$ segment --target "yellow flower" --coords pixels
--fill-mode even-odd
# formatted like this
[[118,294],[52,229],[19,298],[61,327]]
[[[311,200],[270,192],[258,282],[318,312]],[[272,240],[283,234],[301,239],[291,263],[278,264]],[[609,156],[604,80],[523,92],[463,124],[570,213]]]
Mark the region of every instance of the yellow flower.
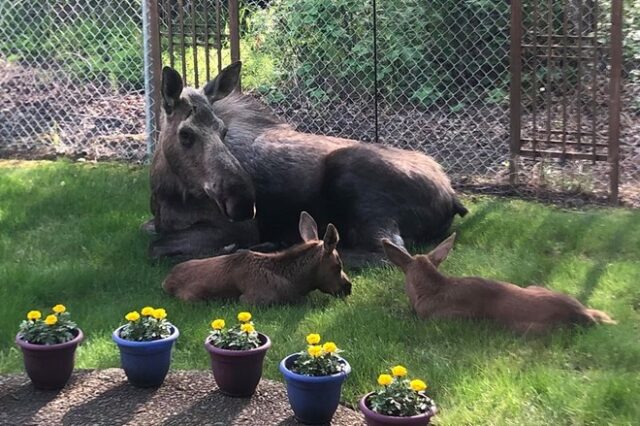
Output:
[[244,323],[246,324],[242,324],[241,327],[240,327],[243,332],[250,333],[255,331],[255,329],[253,325],[248,323]]
[[418,392],[423,391],[427,389],[427,385],[424,381],[417,379],[415,379],[410,382],[410,388],[415,391]]
[[400,365],[395,365],[397,366],[392,367],[391,371],[392,371],[393,376],[398,377],[402,377],[407,375],[407,370],[404,366]]
[[321,356],[323,351],[322,346],[318,345],[310,345],[308,348],[308,354],[313,357],[315,358]]
[[247,312],[239,312],[237,316],[238,321],[242,322],[246,322],[250,321],[252,317],[251,313]]
[[377,381],[378,381],[378,384],[382,386],[386,386],[390,385],[393,381],[393,379],[391,375],[387,374],[380,374]]
[[318,334],[313,333],[308,335],[307,334],[306,340],[309,345],[315,345],[319,343],[321,339],[321,336]]
[[66,311],[66,307],[65,306],[61,304],[57,304],[52,308],[53,312],[57,313],[58,314],[64,313]]
[[27,317],[30,320],[36,320],[40,319],[42,315],[40,311],[36,310],[33,310],[28,312]]
[[125,315],[125,319],[132,322],[136,321],[140,319],[140,314],[136,311],[132,311]]
[[44,322],[48,325],[51,326],[56,324],[58,320],[57,316],[55,315],[49,315],[45,318]]
[[149,306],[147,306],[143,308],[142,307],[141,314],[144,316],[152,316],[154,312],[154,308]]
[[167,315],[166,310],[162,308],[157,308],[159,309],[154,309],[152,315],[155,319],[160,320],[161,320],[167,317]]
[[323,346],[323,350],[328,353],[332,353],[337,351],[338,348],[334,342],[325,342]]
[[212,321],[211,325],[212,329],[216,330],[220,330],[224,328],[225,326],[225,321],[222,319],[217,319],[213,321]]

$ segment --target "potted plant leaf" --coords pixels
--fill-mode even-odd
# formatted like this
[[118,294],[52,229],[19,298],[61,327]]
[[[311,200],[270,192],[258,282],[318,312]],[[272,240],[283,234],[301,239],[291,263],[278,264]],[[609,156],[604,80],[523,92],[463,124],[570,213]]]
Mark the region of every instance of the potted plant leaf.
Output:
[[240,312],[237,316],[238,324],[231,328],[227,328],[224,319],[216,319],[212,321],[211,326],[212,330],[206,339],[204,345],[211,358],[211,368],[216,382],[221,392],[231,397],[249,397],[253,395],[262,375],[263,363],[267,351],[271,346],[271,342],[268,336],[256,331],[254,324],[251,320],[253,316],[248,312]]
[[407,380],[407,369],[399,364],[391,369],[391,374],[381,374],[378,378],[379,389],[364,396],[359,403],[360,410],[364,415],[367,426],[403,425],[414,426],[424,426],[429,424],[431,419],[437,411],[434,401],[425,394],[428,385],[420,379]]
[[83,333],[71,319],[64,305],[59,304],[52,307],[52,312],[45,317],[37,309],[27,312],[27,319],[22,321],[15,342],[22,350],[25,369],[34,386],[39,389],[59,389],[65,386],[73,371],[75,360],[75,352],[78,345],[83,339]]
[[170,368],[172,348],[179,335],[179,329],[167,320],[167,313],[165,309],[146,306],[140,312],[134,311],[125,314],[126,323],[115,330],[111,336],[119,347],[120,353],[121,365],[130,383],[138,387],[156,387],[162,384]]
[[296,419],[302,423],[309,424],[325,424],[330,423],[340,401],[342,385],[351,370],[349,363],[338,354],[342,352],[334,343],[329,341],[322,344],[320,334],[312,333],[305,338],[308,344],[307,350],[287,356],[280,362],[279,369],[285,378],[288,398]]

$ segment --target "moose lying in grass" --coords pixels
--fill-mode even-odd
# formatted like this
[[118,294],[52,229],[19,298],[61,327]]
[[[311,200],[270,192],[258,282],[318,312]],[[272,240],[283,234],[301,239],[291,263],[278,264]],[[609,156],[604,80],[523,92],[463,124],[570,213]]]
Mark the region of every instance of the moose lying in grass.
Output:
[[525,334],[541,334],[561,325],[593,325],[599,323],[616,324],[605,312],[587,308],[574,298],[539,286],[520,287],[513,284],[475,277],[448,277],[437,270],[438,266],[445,260],[453,246],[455,233],[428,254],[413,256],[387,239],[382,240],[384,250],[389,260],[400,268],[406,275],[406,291],[413,308],[420,318],[454,318],[487,319],[492,320],[518,333]]
[[225,68],[201,90],[183,87],[181,75],[169,67],[164,67],[162,76],[163,122],[151,168],[151,208],[154,218],[144,229],[157,231],[158,237],[150,246],[151,257],[178,256],[197,257],[205,253],[216,254],[226,245],[249,247],[257,242],[289,245],[300,241],[295,226],[300,211],[309,211],[321,225],[322,230],[329,221],[344,231],[341,246],[362,254],[381,253],[380,238],[388,238],[402,246],[407,241],[419,243],[442,237],[447,231],[455,215],[468,212],[458,199],[447,176],[438,163],[422,153],[327,136],[302,133],[275,117],[266,106],[236,90],[241,68],[240,61]]
[[205,259],[192,260],[176,265],[162,284],[165,291],[183,300],[191,301],[220,298],[239,298],[241,302],[258,305],[262,305],[295,302],[316,289],[335,296],[348,296],[351,292],[351,283],[342,269],[342,262],[336,250],[339,238],[336,228],[329,223],[323,240],[319,240],[316,221],[307,213],[302,211],[299,222],[299,232],[303,242],[284,251],[273,253],[261,253],[248,250],[241,250],[232,254]]

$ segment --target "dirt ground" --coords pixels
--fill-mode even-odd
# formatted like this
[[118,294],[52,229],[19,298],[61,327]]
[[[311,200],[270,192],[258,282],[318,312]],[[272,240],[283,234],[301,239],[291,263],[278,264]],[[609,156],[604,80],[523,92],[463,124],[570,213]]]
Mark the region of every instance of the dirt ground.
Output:
[[[220,393],[210,372],[204,371],[189,371],[171,372],[161,387],[156,389],[140,389],[130,386],[121,369],[76,371],[65,388],[60,391],[39,391],[34,389],[26,375],[22,374],[0,376],[0,425],[173,425],[209,425],[216,426],[239,425],[263,426],[274,425],[298,425],[288,404],[285,386],[280,383],[263,379],[259,385],[256,394],[250,399],[229,398]],[[348,426],[364,424],[360,414],[341,405],[334,417],[333,425]]]

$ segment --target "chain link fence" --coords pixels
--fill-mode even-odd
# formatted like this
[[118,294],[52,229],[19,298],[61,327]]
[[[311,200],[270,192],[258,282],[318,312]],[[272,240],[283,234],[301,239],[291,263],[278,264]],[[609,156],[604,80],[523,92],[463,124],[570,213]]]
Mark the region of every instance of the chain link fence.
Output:
[[[458,184],[490,187],[509,182],[509,57],[510,3],[502,0],[377,0],[377,62],[374,58],[373,1],[347,0],[240,0],[240,54],[244,64],[242,87],[272,107],[275,113],[302,131],[346,137],[424,151],[438,160]],[[145,72],[142,1],[56,0],[41,3],[0,0],[0,156],[38,157],[61,154],[73,157],[143,161],[147,158],[147,133],[154,130],[148,113],[154,108],[145,98]],[[205,82],[208,60],[212,73],[230,62],[227,0],[158,0],[163,65],[172,63],[193,85],[197,69],[200,86]],[[624,200],[637,202],[640,183],[640,6],[634,0],[625,0],[625,64],[621,151],[621,193]],[[530,186],[587,194],[607,190],[606,163],[552,159],[522,159],[520,181]],[[188,33],[185,38],[167,43],[168,31]],[[205,23],[221,32],[203,33]],[[600,2],[605,22],[608,2]],[[573,0],[578,5],[593,4],[592,0]],[[148,96],[155,83],[147,81]],[[147,55],[147,70],[154,65]],[[376,84],[378,108],[374,108]]]

